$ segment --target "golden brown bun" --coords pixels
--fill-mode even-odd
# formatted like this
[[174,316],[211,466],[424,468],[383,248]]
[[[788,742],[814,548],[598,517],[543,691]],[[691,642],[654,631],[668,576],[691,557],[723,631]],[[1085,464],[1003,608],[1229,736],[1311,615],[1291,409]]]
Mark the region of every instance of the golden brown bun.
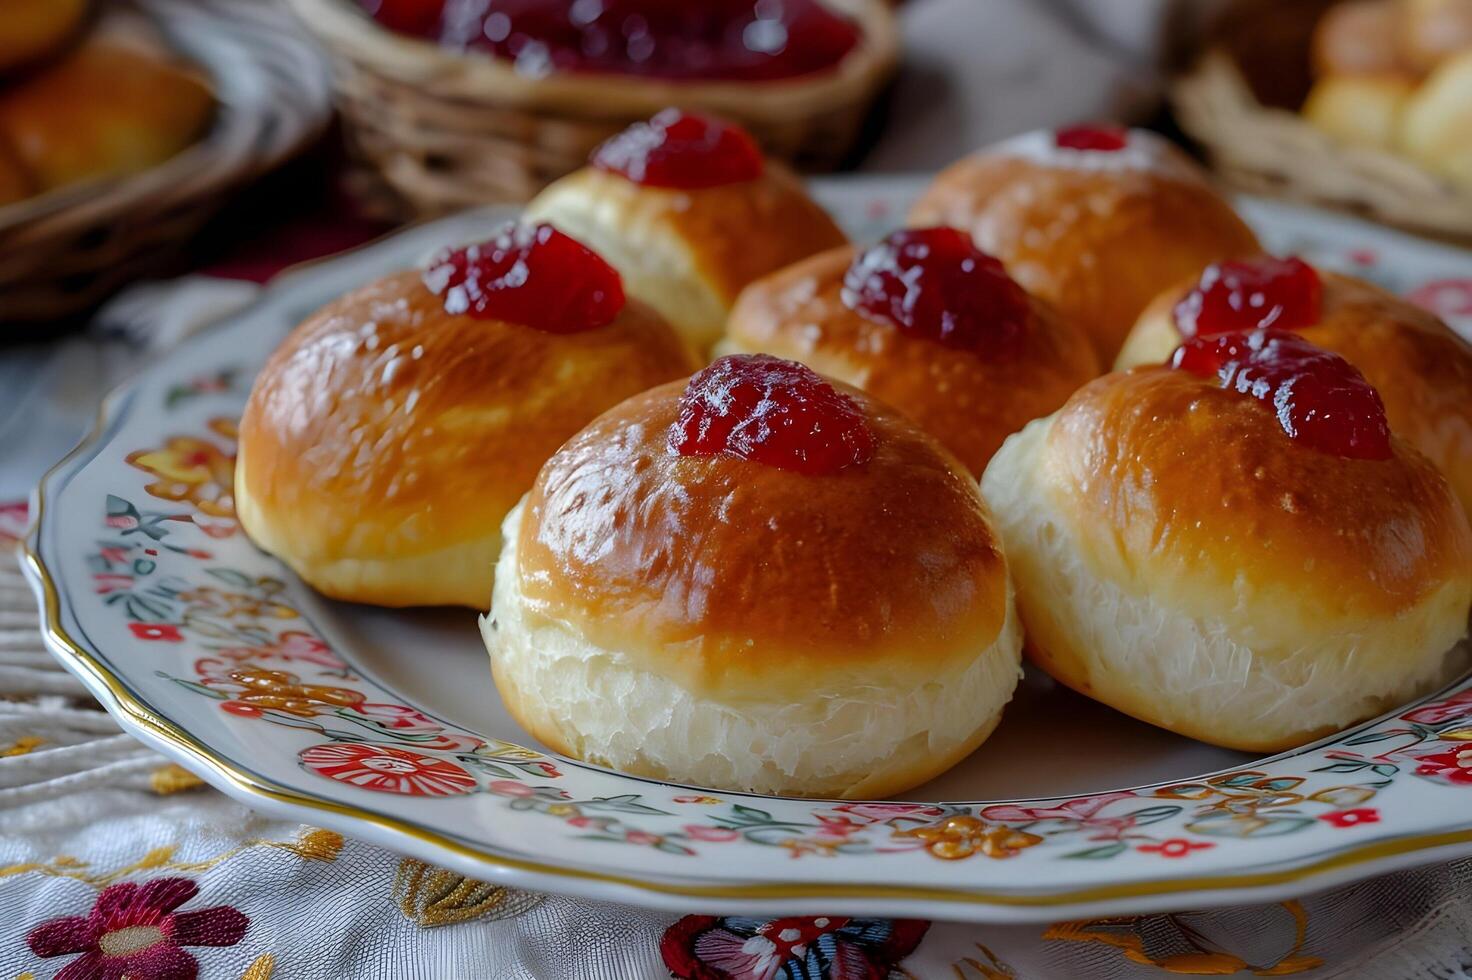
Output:
[[1017,681],[1021,639],[1014,620],[1006,566],[975,483],[948,453],[904,417],[845,385],[869,417],[876,444],[872,459],[829,476],[812,476],[725,456],[681,457],[667,450],[683,382],[635,396],[598,419],[551,458],[509,523],[487,638],[503,699],[518,720],[544,742],[572,755],[655,777],[765,792],[879,797],[922,782],[955,762],[989,733]]
[[281,558],[320,592],[338,598],[388,605],[461,604],[483,609],[489,600],[502,520],[558,446],[604,409],[635,392],[691,372],[697,366],[680,340],[656,314],[632,300],[611,324],[582,333],[557,335],[514,324],[447,314],[416,271],[404,271],[351,292],[308,318],[284,341],[258,376],[242,419],[236,482],[237,510],[243,527],[257,544]]
[[1315,75],[1322,78],[1338,75],[1378,75],[1400,71],[1402,67],[1396,40],[1401,26],[1401,9],[1398,0],[1350,0],[1330,6],[1314,27],[1311,56]]
[[720,335],[731,304],[746,285],[761,276],[816,253],[844,243],[847,239],[824,210],[812,200],[798,179],[779,165],[768,161],[763,176],[754,180],[690,191],[642,186],[620,176],[588,167],[551,184],[527,206],[527,220],[548,220],[596,250],[621,272],[628,292],[653,306],[700,351],[707,351]]
[[1472,0],[1400,0],[1396,37],[1399,57],[1410,69],[1424,74],[1434,70],[1447,59],[1472,50]]
[[89,0],[6,0],[0,10],[0,73],[35,62],[51,53],[78,29],[89,10]]
[[195,141],[207,122],[213,102],[208,88],[192,73],[126,45],[93,39],[32,77],[0,91],[0,128],[42,191],[88,178],[108,177],[141,171],[162,162]]
[[[1362,280],[1322,270],[1322,317],[1317,325],[1295,331],[1311,342],[1347,358],[1381,394],[1392,429],[1442,470],[1468,513],[1472,516],[1472,347],[1433,314]],[[1181,341],[1173,316],[1173,307],[1195,282],[1189,279],[1164,292],[1145,310],[1115,364],[1117,370],[1165,361]]]
[[1472,529],[1445,480],[1425,458],[1395,437],[1390,460],[1348,459],[1296,444],[1284,433],[1270,405],[1219,387],[1217,381],[1162,367],[1142,367],[1098,379],[1081,388],[1055,416],[1034,422],[1004,445],[982,479],[1012,566],[1031,657],[1066,685],[1151,723],[1216,744],[1256,752],[1288,748],[1378,713],[1432,687],[1455,669],[1447,653],[1465,632],[1472,595]]
[[1258,251],[1255,235],[1208,184],[1198,166],[1157,136],[1135,129],[1128,152],[1083,154],[1052,149],[1052,134],[1037,130],[961,159],[941,173],[910,212],[912,226],[947,224],[970,232],[977,246],[1002,260],[1017,282],[1090,332],[1102,361],[1111,361],[1140,311],[1167,285],[1215,261]]
[[1332,136],[1346,142],[1390,150],[1398,141],[1403,109],[1416,87],[1415,79],[1404,75],[1383,74],[1379,75],[1335,75],[1322,78],[1312,88],[1302,110],[1304,117],[1313,125]]
[[1402,150],[1428,168],[1453,180],[1472,192],[1472,50],[1444,61],[1406,102],[1401,121],[1400,144]]
[[841,300],[842,281],[857,249],[845,245],[796,264],[755,282],[742,293],[728,322],[725,348],[738,352],[764,352],[806,363],[822,374],[845,381],[900,409],[942,442],[977,477],[1005,437],[1030,420],[1056,410],[1076,388],[1099,374],[1099,363],[1086,334],[1044,304],[1033,300],[1031,322],[1018,350],[1005,358],[950,348],[926,339],[908,336],[894,326],[875,322],[849,309]]

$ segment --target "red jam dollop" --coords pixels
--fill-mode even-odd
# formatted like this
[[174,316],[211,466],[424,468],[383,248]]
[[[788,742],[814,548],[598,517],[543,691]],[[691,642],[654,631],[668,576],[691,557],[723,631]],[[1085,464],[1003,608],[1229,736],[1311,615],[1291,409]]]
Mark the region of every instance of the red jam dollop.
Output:
[[719,359],[692,377],[680,399],[678,420],[671,426],[668,441],[670,451],[681,456],[731,456],[809,475],[828,475],[867,461],[873,454],[874,438],[860,405],[804,365],[767,355],[730,355]]
[[1182,337],[1206,336],[1226,332],[1261,328],[1296,329],[1317,324],[1321,315],[1322,283],[1316,269],[1296,257],[1282,258],[1265,256],[1248,260],[1223,262],[1206,267],[1196,286],[1173,307],[1175,324]]
[[696,189],[754,180],[762,175],[764,164],[762,153],[753,138],[741,127],[704,115],[671,108],[659,112],[646,122],[637,122],[594,149],[589,161],[595,168],[617,174],[644,186],[684,189]]
[[598,328],[611,322],[626,304],[620,275],[602,258],[582,244],[545,223],[530,225],[511,223],[486,242],[458,248],[447,248],[434,255],[422,276],[423,284],[442,299],[446,313],[515,323],[550,333],[571,334]]
[[858,25],[816,0],[359,0],[368,13],[389,29],[426,38],[452,50],[481,50],[511,61],[519,73],[538,78],[557,71],[617,73],[661,78],[757,81],[792,78],[832,69],[859,44],[861,36]]
[[840,298],[848,308],[869,319],[892,325],[907,334],[925,338],[953,348],[1001,356],[1014,351],[1030,320],[1031,306],[1027,294],[1008,274],[1000,261],[977,248],[967,234],[948,227],[899,230],[855,257],[845,275]]
[[1354,459],[1383,460],[1391,457],[1390,430],[1381,396],[1355,367],[1339,355],[1316,346],[1297,334],[1272,330],[1259,330],[1194,337],[1181,345],[1174,354],[1170,366],[1202,376],[1215,376],[1224,387],[1270,404],[1288,437],[1318,450]]
[[1054,135],[1055,145],[1061,149],[1102,152],[1115,152],[1123,150],[1128,146],[1129,138],[1128,130],[1124,127],[1088,124],[1081,124],[1057,130]]

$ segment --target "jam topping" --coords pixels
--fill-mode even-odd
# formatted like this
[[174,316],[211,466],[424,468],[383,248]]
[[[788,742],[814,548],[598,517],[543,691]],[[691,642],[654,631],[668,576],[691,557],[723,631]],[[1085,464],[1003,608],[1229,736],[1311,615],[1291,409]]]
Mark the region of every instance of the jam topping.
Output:
[[928,339],[953,348],[1003,356],[1015,349],[1029,322],[1031,308],[1027,294],[1008,274],[1000,261],[977,248],[966,233],[947,227],[899,230],[857,256],[845,274],[841,298],[845,305],[866,318],[895,326],[904,333]]
[[680,399],[678,420],[671,426],[668,441],[669,451],[682,456],[727,455],[809,475],[827,475],[867,461],[873,454],[874,438],[860,406],[806,366],[767,355],[730,355],[719,359],[692,377]]
[[1270,404],[1285,432],[1296,441],[1325,452],[1356,459],[1384,460],[1391,457],[1390,430],[1380,395],[1354,366],[1341,356],[1318,347],[1298,335],[1273,329],[1199,336],[1182,343],[1171,360],[1171,367],[1218,379],[1223,387]]
[[753,180],[762,175],[764,163],[760,149],[750,135],[738,126],[700,114],[670,108],[661,111],[646,122],[636,123],[597,147],[590,158],[591,164],[598,169],[619,174],[640,185],[668,188],[695,189]]
[[515,323],[550,333],[571,334],[598,328],[611,322],[624,307],[625,298],[620,277],[610,265],[590,249],[546,223],[531,225],[510,223],[490,240],[470,246],[443,249],[432,258],[422,277],[426,288],[441,297],[446,313]]
[[1100,125],[1082,124],[1057,130],[1054,135],[1054,142],[1058,148],[1082,151],[1115,152],[1124,150],[1129,144],[1129,131],[1124,127]]
[[1280,258],[1266,256],[1249,260],[1217,263],[1204,270],[1197,285],[1174,307],[1174,320],[1182,337],[1205,336],[1227,332],[1260,328],[1295,329],[1310,326],[1318,322],[1321,315],[1322,283],[1314,268],[1296,257]]
[[619,73],[661,78],[757,81],[792,78],[832,69],[858,44],[861,34],[855,23],[816,0],[490,0],[359,0],[369,14],[389,29],[426,38],[454,50],[481,50],[511,61],[518,72],[537,78],[555,71]]

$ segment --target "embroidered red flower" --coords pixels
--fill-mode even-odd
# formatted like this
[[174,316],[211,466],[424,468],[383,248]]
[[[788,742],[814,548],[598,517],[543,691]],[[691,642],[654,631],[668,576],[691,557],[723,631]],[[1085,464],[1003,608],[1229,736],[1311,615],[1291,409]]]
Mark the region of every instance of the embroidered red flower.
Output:
[[134,622],[127,625],[136,638],[152,641],[175,642],[181,642],[185,639],[177,627],[171,624]]
[[917,948],[931,924],[925,920],[830,917],[789,917],[765,920],[745,917],[690,916],[680,919],[666,931],[659,946],[666,966],[678,980],[771,980],[776,977],[849,978],[856,980],[881,980]]
[[364,744],[324,744],[307,748],[298,755],[303,766],[319,775],[369,790],[415,796],[451,796],[472,793],[478,788],[475,777],[458,765],[395,747]]
[[1346,828],[1362,824],[1378,823],[1381,817],[1375,808],[1357,808],[1322,814],[1317,818],[1338,828]]
[[1472,785],[1472,743],[1456,743],[1444,751],[1417,757],[1416,774],[1442,780],[1458,785]]
[[1173,859],[1185,857],[1193,851],[1211,848],[1214,844],[1207,842],[1195,842],[1180,838],[1172,838],[1155,843],[1140,845],[1136,848],[1139,852],[1158,853],[1163,857]]
[[192,980],[198,975],[198,962],[184,947],[229,947],[241,941],[249,925],[249,918],[231,906],[217,906],[195,911],[175,912],[199,892],[196,883],[182,878],[159,878],[142,883],[126,882],[106,887],[87,916],[71,916],[48,920],[30,931],[26,941],[36,956],[47,958],[82,953],[55,974],[56,980]]

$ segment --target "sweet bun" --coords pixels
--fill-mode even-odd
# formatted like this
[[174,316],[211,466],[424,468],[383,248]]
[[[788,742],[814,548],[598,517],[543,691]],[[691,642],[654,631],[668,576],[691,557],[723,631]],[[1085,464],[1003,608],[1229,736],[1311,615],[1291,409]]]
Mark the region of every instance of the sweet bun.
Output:
[[938,176],[909,213],[910,225],[949,225],[970,232],[978,247],[1001,260],[1021,285],[1090,332],[1101,359],[1112,359],[1140,311],[1162,288],[1216,260],[1258,251],[1253,233],[1208,183],[1203,171],[1167,141],[1146,131],[1087,127],[1056,131],[1033,131],[995,145],[950,166]]
[[1345,142],[1385,149],[1394,149],[1399,138],[1401,115],[1416,86],[1415,79],[1404,75],[1382,74],[1378,75],[1334,75],[1323,78],[1314,84],[1302,108],[1303,116],[1318,129]]
[[213,103],[209,89],[194,73],[127,44],[94,37],[39,73],[0,91],[0,136],[6,138],[41,192],[85,179],[117,176],[144,170],[166,160],[196,140],[208,121]]
[[[636,126],[594,154],[594,164],[552,183],[527,206],[528,217],[558,224],[605,256],[621,272],[630,294],[652,305],[702,353],[719,339],[729,308],[742,288],[759,277],[808,256],[844,243],[847,239],[791,172],[775,162],[764,161],[749,136],[734,126],[703,117],[667,112]],[[693,138],[684,138],[681,128],[706,127]]]
[[[1313,344],[1339,354],[1360,370],[1381,396],[1391,429],[1441,469],[1468,513],[1472,515],[1472,347],[1433,314],[1363,280],[1318,269],[1322,297],[1313,322],[1295,330]],[[1163,292],[1142,315],[1116,361],[1115,369],[1165,362],[1183,340],[1173,311],[1196,282],[1191,279]]]
[[[1032,419],[1056,410],[1076,388],[1099,374],[1099,364],[1087,334],[1047,305],[1028,296],[999,267],[975,250],[961,232],[939,229],[900,233],[865,252],[847,245],[807,259],[755,282],[742,293],[731,314],[722,350],[745,353],[765,352],[803,362],[820,373],[859,387],[910,416],[951,450],[978,478],[1004,438]],[[947,343],[933,323],[901,324],[864,310],[845,280],[887,276],[898,282],[899,270],[880,270],[868,257],[886,249],[892,261],[896,240],[938,232],[965,240],[948,265],[968,262],[975,275],[955,283],[956,296],[932,309],[955,320],[965,313],[951,305],[975,297],[978,323],[960,325],[973,334]],[[911,273],[910,301],[927,290],[925,278],[916,281]],[[938,242],[919,242],[931,258],[942,253]],[[933,288],[947,293],[945,282]]]
[[1472,49],[1443,62],[1407,100],[1401,122],[1399,148],[1431,170],[1459,183],[1463,188],[1472,189]]
[[1321,78],[1339,75],[1376,75],[1397,72],[1403,69],[1396,41],[1402,19],[1400,0],[1351,0],[1332,5],[1319,19],[1314,28],[1311,46],[1311,60],[1315,74]]
[[1423,693],[1456,669],[1450,651],[1466,630],[1472,594],[1472,530],[1444,479],[1427,460],[1384,430],[1385,458],[1351,458],[1301,444],[1288,436],[1272,405],[1191,372],[1157,365],[1108,375],[1085,386],[1056,414],[1032,423],[1005,443],[982,478],[1014,575],[1030,658],[1063,684],[1143,720],[1203,741],[1246,751],[1270,752],[1305,743]]
[[1421,73],[1433,71],[1446,59],[1472,50],[1472,0],[1401,0],[1396,33],[1399,57],[1411,69]]
[[[277,349],[255,382],[241,424],[235,489],[238,518],[251,538],[327,596],[390,606],[455,604],[485,609],[500,545],[500,524],[557,447],[601,412],[629,395],[693,371],[697,365],[677,335],[647,306],[630,300],[605,325],[572,333],[555,333],[503,319],[451,312],[426,282],[439,266],[390,275],[347,294],[309,317]],[[531,282],[547,280],[534,264]]]
[[53,52],[78,30],[90,9],[89,0],[6,0],[0,20],[0,73],[6,73],[40,60]]
[[599,418],[549,459],[525,500],[507,518],[491,613],[481,621],[499,693],[521,725],[558,752],[635,774],[718,788],[776,794],[854,798],[883,797],[924,782],[971,752],[993,729],[1019,678],[1021,641],[1005,562],[974,480],[915,424],[855,389],[827,383],[791,361],[723,357],[691,381],[690,392],[747,369],[798,379],[812,389],[795,405],[771,385],[720,387],[738,405],[763,404],[766,428],[756,435],[805,466],[818,458],[791,444],[793,414],[842,401],[869,449],[841,469],[814,474],[724,451],[685,456],[676,435],[704,438],[723,421],[695,424],[685,383],[669,384],[630,399]]

